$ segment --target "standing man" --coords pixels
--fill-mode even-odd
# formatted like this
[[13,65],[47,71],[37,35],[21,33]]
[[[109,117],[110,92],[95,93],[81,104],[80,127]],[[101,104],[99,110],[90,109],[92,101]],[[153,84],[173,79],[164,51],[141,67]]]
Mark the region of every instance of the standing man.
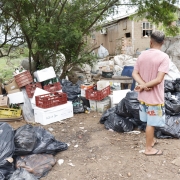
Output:
[[168,55],[160,50],[162,45],[164,41],[165,36],[163,32],[159,31],[156,31],[151,34],[150,43],[150,49],[142,52],[140,56],[139,56],[135,65],[133,73],[132,72],[133,77],[138,84],[135,89],[138,93],[138,99],[140,102],[140,106],[139,110],[140,116],[141,121],[147,122],[146,133],[146,140],[145,155],[162,155],[163,151],[153,148],[156,142],[154,139],[154,133],[155,127],[163,127],[165,124],[165,119],[164,96],[164,78],[165,74],[169,72],[169,59]]

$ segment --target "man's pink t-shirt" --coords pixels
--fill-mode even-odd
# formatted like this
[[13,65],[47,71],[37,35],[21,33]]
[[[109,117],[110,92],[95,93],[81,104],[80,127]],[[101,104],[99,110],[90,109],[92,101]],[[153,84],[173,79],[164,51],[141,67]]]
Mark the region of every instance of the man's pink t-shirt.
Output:
[[[138,58],[136,63],[134,67],[134,70],[137,70],[139,73],[142,79],[146,82],[148,82],[156,78],[159,71],[160,72],[168,73],[169,69],[169,58],[167,54],[159,50],[155,49],[148,49],[150,50],[143,51],[139,57]],[[143,91],[138,93],[138,100],[141,101],[145,102],[145,103],[154,105],[159,104],[163,104],[164,102],[164,79],[161,83],[156,86],[153,87],[152,90],[148,91]]]

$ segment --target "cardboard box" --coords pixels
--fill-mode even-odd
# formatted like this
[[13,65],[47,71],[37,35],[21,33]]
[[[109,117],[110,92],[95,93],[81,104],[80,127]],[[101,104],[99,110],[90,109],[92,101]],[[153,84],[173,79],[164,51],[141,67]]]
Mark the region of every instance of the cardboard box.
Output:
[[39,108],[36,106],[35,105],[34,110],[35,122],[39,123],[43,125],[47,125],[52,123],[64,120],[68,118],[74,117],[73,116],[73,107],[72,102],[69,101],[65,104],[61,105],[51,108],[45,109]]
[[9,103],[11,104],[15,104],[24,103],[24,98],[23,93],[21,90],[20,92],[16,92],[11,94],[6,95],[9,97]]
[[6,96],[2,97],[0,97],[0,107],[8,108],[9,106],[9,98]]
[[9,94],[9,91],[16,90],[14,89],[19,89],[19,88],[14,78],[12,81],[11,81],[6,85],[4,87],[7,93]]
[[20,92],[20,89],[13,89],[15,90],[8,91],[8,94],[17,93],[15,92]]
[[44,68],[46,69],[39,70],[35,72],[34,73],[34,77],[38,80],[36,81],[40,82],[50,79],[57,77],[56,76],[54,69],[51,65],[49,68]]

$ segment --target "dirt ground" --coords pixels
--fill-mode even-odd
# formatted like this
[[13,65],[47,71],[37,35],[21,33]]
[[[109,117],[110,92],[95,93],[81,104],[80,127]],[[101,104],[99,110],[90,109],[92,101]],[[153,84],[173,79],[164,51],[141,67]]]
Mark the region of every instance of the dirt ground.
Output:
[[[118,133],[106,130],[103,125],[98,122],[102,114],[92,112],[89,114],[78,114],[73,116],[75,117],[66,120],[48,125],[43,127],[54,135],[57,140],[68,143],[69,147],[67,151],[60,152],[55,156],[57,161],[61,159],[65,160],[63,164],[59,165],[58,162],[56,164],[46,177],[40,179],[45,180],[119,180],[123,179],[136,180],[180,180],[180,166],[172,165],[172,161],[180,156],[180,144],[178,139],[159,139],[156,148],[163,150],[164,154],[160,156],[146,156],[138,151],[144,150],[145,136],[144,131],[137,135],[137,134]],[[25,124],[25,120],[20,122],[13,122],[9,123],[12,127],[16,128]],[[38,124],[36,125],[40,126],[42,125]]]

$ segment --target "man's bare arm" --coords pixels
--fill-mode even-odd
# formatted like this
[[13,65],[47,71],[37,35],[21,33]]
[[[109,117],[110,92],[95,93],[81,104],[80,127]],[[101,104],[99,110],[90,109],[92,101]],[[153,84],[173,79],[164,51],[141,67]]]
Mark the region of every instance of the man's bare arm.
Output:
[[154,79],[144,84],[142,84],[149,88],[151,88],[161,83],[163,80],[166,73],[162,72],[158,72],[157,77]]
[[138,71],[137,70],[133,70],[133,71],[132,75],[136,82],[141,85],[144,85],[145,83],[141,77]]

